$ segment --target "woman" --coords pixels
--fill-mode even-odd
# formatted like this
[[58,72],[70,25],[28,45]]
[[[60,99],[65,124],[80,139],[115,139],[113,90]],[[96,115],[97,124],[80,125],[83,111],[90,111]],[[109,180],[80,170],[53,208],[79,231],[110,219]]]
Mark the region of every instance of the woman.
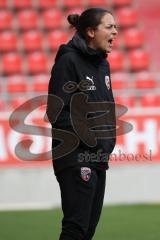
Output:
[[[81,15],[73,14],[68,16],[68,21],[72,26],[76,28],[76,32],[72,39],[65,45],[61,45],[56,56],[54,65],[52,69],[49,85],[47,114],[52,126],[53,139],[52,144],[53,164],[56,177],[60,186],[63,212],[62,231],[59,240],[90,240],[93,236],[100,217],[102,208],[105,188],[106,169],[109,169],[108,164],[109,154],[112,152],[115,145],[115,132],[110,125],[115,125],[114,102],[111,85],[109,64],[106,59],[107,54],[111,52],[113,41],[117,34],[117,30],[114,17],[108,10],[99,8],[92,8],[84,11]],[[105,113],[105,106],[107,112],[110,108],[109,118],[101,116],[100,111]],[[102,103],[110,103],[111,107]],[[96,130],[93,125],[101,128]],[[92,129],[86,128],[90,125]],[[56,117],[54,112],[58,113]],[[106,129],[103,125],[106,125]],[[105,138],[104,134],[107,134]]]

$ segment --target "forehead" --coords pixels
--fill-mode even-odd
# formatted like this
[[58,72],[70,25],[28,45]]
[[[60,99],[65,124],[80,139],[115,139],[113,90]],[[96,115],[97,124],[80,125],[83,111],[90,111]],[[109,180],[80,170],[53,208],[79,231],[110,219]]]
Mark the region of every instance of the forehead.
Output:
[[115,25],[115,21],[114,17],[110,14],[106,14],[102,17],[101,22],[101,24],[106,25],[112,25],[110,24]]

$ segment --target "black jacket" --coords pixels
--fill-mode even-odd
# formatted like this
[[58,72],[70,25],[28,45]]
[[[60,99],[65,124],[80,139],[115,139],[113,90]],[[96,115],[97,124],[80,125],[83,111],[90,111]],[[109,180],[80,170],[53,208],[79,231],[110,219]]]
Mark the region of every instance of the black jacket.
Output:
[[[111,130],[108,138],[103,137],[99,138],[96,138],[96,144],[90,145],[88,138],[92,142],[95,133],[94,130],[109,130],[115,126],[114,97],[113,97],[110,76],[110,71],[109,64],[106,59],[107,55],[103,51],[98,51],[88,47],[84,39],[77,33],[76,33],[72,39],[65,45],[61,45],[58,51],[55,59],[55,63],[52,69],[48,92],[49,96],[54,94],[55,95],[63,100],[63,107],[57,118],[53,120],[53,113],[58,105],[54,99],[48,100],[47,113],[49,119],[52,124],[53,133],[52,148],[54,163],[53,163],[55,172],[63,169],[69,166],[78,165],[89,166],[108,169],[108,162],[109,154],[112,152],[115,145],[115,130]],[[54,160],[54,153],[55,149],[59,144],[61,142],[54,138],[55,129],[59,129],[71,132],[79,139],[79,144],[75,143],[77,147],[66,155],[61,156]],[[88,113],[87,117],[91,118],[93,122],[102,112],[95,112],[96,103],[99,103],[98,108],[101,108],[102,102],[111,102],[112,110],[109,114],[109,121],[108,118],[108,114],[101,122],[101,128],[92,128],[92,133],[90,134],[86,128],[85,123],[89,126],[90,123],[86,123],[80,112],[86,108],[89,109],[85,102],[88,97],[88,103],[94,102],[90,108],[94,107],[94,111]],[[77,108],[73,98],[76,94],[80,94],[77,99],[80,99]],[[73,111],[75,116],[71,116],[71,98],[74,110]],[[73,123],[77,122],[73,129]],[[74,128],[77,126],[78,131]],[[105,110],[109,110],[107,106]],[[75,118],[71,122],[71,118]],[[82,140],[85,138],[86,142]],[[100,155],[96,152],[99,151]],[[103,133],[99,131],[99,134]],[[68,142],[70,138],[68,137]]]

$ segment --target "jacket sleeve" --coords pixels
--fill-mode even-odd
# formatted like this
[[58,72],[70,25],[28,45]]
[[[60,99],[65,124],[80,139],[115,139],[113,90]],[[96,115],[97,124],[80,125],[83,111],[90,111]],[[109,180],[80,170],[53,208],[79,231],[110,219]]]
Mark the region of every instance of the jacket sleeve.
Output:
[[[66,54],[60,57],[60,58],[55,64],[52,69],[51,73],[51,77],[49,83],[48,90],[48,94],[49,96],[53,95],[58,97],[62,100],[64,105],[63,109],[58,117],[57,121],[58,127],[60,123],[60,126],[70,125],[69,117],[70,115],[70,102],[71,98],[75,91],[74,90],[71,92],[65,91],[64,86],[67,82],[71,81],[74,83],[75,89],[76,91],[76,86],[78,82],[78,79],[74,64],[72,58],[68,55],[70,54]],[[54,103],[49,101],[47,103],[47,114],[49,119],[49,121],[51,117],[49,116],[54,110]]]

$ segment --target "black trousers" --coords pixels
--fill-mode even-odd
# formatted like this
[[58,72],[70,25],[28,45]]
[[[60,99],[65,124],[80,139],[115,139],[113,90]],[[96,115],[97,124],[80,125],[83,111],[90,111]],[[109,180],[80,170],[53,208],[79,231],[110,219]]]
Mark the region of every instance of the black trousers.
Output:
[[70,167],[63,170],[56,174],[57,179],[59,183],[61,192],[62,208],[63,212],[62,227],[62,231],[59,240],[91,240],[95,232],[97,224],[98,224],[100,217],[103,204],[104,195],[106,178],[106,170],[101,170],[90,168],[91,172],[89,180],[85,181],[82,177],[81,172],[81,166],[77,166],[75,167]]

